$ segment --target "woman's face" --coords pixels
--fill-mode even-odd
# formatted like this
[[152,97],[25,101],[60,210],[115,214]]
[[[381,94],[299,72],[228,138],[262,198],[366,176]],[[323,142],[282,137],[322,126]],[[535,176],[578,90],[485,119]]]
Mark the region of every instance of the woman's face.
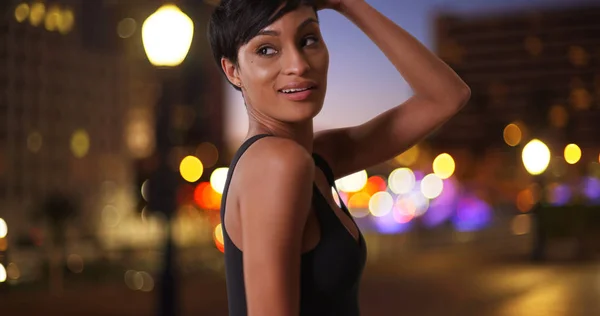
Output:
[[241,84],[243,93],[250,111],[272,120],[288,123],[296,123],[311,119],[318,114],[322,107],[326,91],[329,56],[327,48],[323,41],[315,12],[311,7],[302,6],[296,10],[289,12],[272,24],[265,28],[255,37],[245,45],[241,47],[238,53],[238,67],[231,65],[224,70],[232,82]]

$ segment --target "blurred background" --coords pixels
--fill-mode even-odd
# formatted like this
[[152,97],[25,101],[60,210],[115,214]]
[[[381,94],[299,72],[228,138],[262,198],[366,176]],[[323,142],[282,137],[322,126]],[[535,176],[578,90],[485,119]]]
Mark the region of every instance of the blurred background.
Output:
[[[241,95],[228,86],[214,62],[204,34],[215,1],[103,0],[1,0],[0,5],[0,315],[227,315],[219,208],[228,164],[248,129]],[[338,180],[341,196],[365,235],[369,254],[361,292],[363,315],[600,315],[596,294],[600,289],[600,140],[600,1],[434,0],[408,1],[368,0],[434,51],[470,85],[473,97],[461,113],[422,142],[388,162]],[[335,12],[320,12],[321,27],[331,55],[329,89],[324,110],[315,121],[317,130],[358,124],[406,100],[412,92],[381,52],[351,23]]]

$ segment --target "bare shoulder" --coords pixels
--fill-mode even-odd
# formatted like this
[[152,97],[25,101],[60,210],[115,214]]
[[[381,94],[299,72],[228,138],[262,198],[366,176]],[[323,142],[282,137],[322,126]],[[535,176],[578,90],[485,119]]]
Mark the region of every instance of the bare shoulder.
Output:
[[242,177],[246,180],[255,181],[259,179],[263,179],[277,182],[278,179],[289,177],[296,180],[302,180],[307,176],[313,177],[314,165],[311,155],[301,146],[292,140],[278,137],[265,137],[249,148],[244,156],[243,166],[244,172]]

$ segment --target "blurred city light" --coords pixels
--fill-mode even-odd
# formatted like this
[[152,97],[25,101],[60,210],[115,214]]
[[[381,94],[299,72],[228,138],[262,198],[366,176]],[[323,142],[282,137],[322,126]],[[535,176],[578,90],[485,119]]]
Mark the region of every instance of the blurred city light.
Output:
[[533,139],[523,148],[522,155],[522,160],[525,168],[530,174],[534,175],[538,175],[543,173],[546,169],[550,161],[550,151],[548,147],[541,141],[537,139]]
[[136,21],[132,18],[125,18],[119,22],[117,26],[117,33],[120,38],[128,38],[132,36],[135,32],[136,31],[137,25]]
[[24,22],[26,20],[30,13],[30,8],[28,4],[26,3],[20,3],[15,9],[15,19],[20,23]]
[[0,264],[0,283],[2,283],[6,281],[7,277],[7,272],[3,264],[1,262]]
[[522,132],[518,125],[513,123],[507,125],[504,129],[503,134],[504,140],[508,145],[513,147],[518,145],[521,141],[522,137]]
[[430,199],[434,199],[438,197],[442,193],[443,189],[443,181],[437,175],[433,174],[427,174],[421,181],[420,185],[421,191],[426,198]]
[[0,238],[4,238],[6,237],[8,233],[8,229],[7,224],[4,219],[0,218]]
[[415,163],[418,159],[420,154],[420,150],[418,146],[416,145],[415,145],[393,159],[399,164],[403,166],[410,166]]
[[71,150],[74,156],[78,158],[82,158],[87,155],[90,147],[90,138],[87,132],[83,128],[75,131],[72,135],[71,140]]
[[389,214],[394,206],[394,200],[390,193],[383,191],[385,192],[378,192],[372,196],[369,201],[369,210],[373,216],[377,217],[381,217]]
[[223,193],[229,170],[229,168],[225,167],[220,167],[222,168],[218,168],[213,171],[210,177],[210,184],[213,190],[220,194],[222,194]]
[[437,176],[441,179],[446,179],[452,176],[455,171],[455,162],[451,155],[447,153],[442,153],[435,158],[433,162],[433,170],[436,176]]
[[570,164],[574,164],[578,162],[582,156],[582,152],[579,146],[575,144],[569,144],[565,147],[564,152],[564,157],[566,162]]
[[416,178],[414,173],[411,169],[407,168],[398,168],[391,172],[388,178],[388,185],[391,191],[396,194],[405,194],[411,191],[415,186],[416,182]]
[[31,5],[29,15],[29,20],[31,25],[36,26],[40,25],[40,24],[43,20],[46,12],[46,8],[44,4],[40,2],[36,2]]
[[148,59],[153,65],[171,67],[181,64],[185,58],[190,48],[192,42],[194,30],[194,25],[192,20],[176,6],[172,4],[166,4],[161,7],[144,21],[142,28],[142,40]]
[[197,157],[193,156],[186,156],[181,162],[179,168],[182,178],[191,183],[198,181],[201,177],[203,173],[203,165],[201,161]]
[[367,183],[368,177],[367,171],[363,170],[349,175],[335,181],[337,188],[341,191],[349,193],[352,192],[357,192],[363,189]]

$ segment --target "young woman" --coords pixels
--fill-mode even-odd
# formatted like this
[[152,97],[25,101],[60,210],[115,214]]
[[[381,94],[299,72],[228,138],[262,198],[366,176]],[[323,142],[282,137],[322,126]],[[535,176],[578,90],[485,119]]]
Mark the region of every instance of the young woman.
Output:
[[[359,282],[366,258],[365,241],[345,206],[338,207],[331,194],[334,180],[388,160],[412,146],[458,112],[470,97],[470,89],[450,68],[410,35],[363,0],[223,0],[213,13],[209,25],[209,37],[214,56],[229,81],[243,95],[250,123],[247,138],[236,154],[231,164],[222,202],[221,215],[224,236],[227,289],[230,315],[268,316],[273,315],[359,315],[358,296]],[[333,9],[344,15],[369,36],[411,86],[415,93],[409,100],[358,126],[313,133],[313,119],[322,108],[326,92],[329,60],[328,51],[320,32],[317,12],[322,9]]]

